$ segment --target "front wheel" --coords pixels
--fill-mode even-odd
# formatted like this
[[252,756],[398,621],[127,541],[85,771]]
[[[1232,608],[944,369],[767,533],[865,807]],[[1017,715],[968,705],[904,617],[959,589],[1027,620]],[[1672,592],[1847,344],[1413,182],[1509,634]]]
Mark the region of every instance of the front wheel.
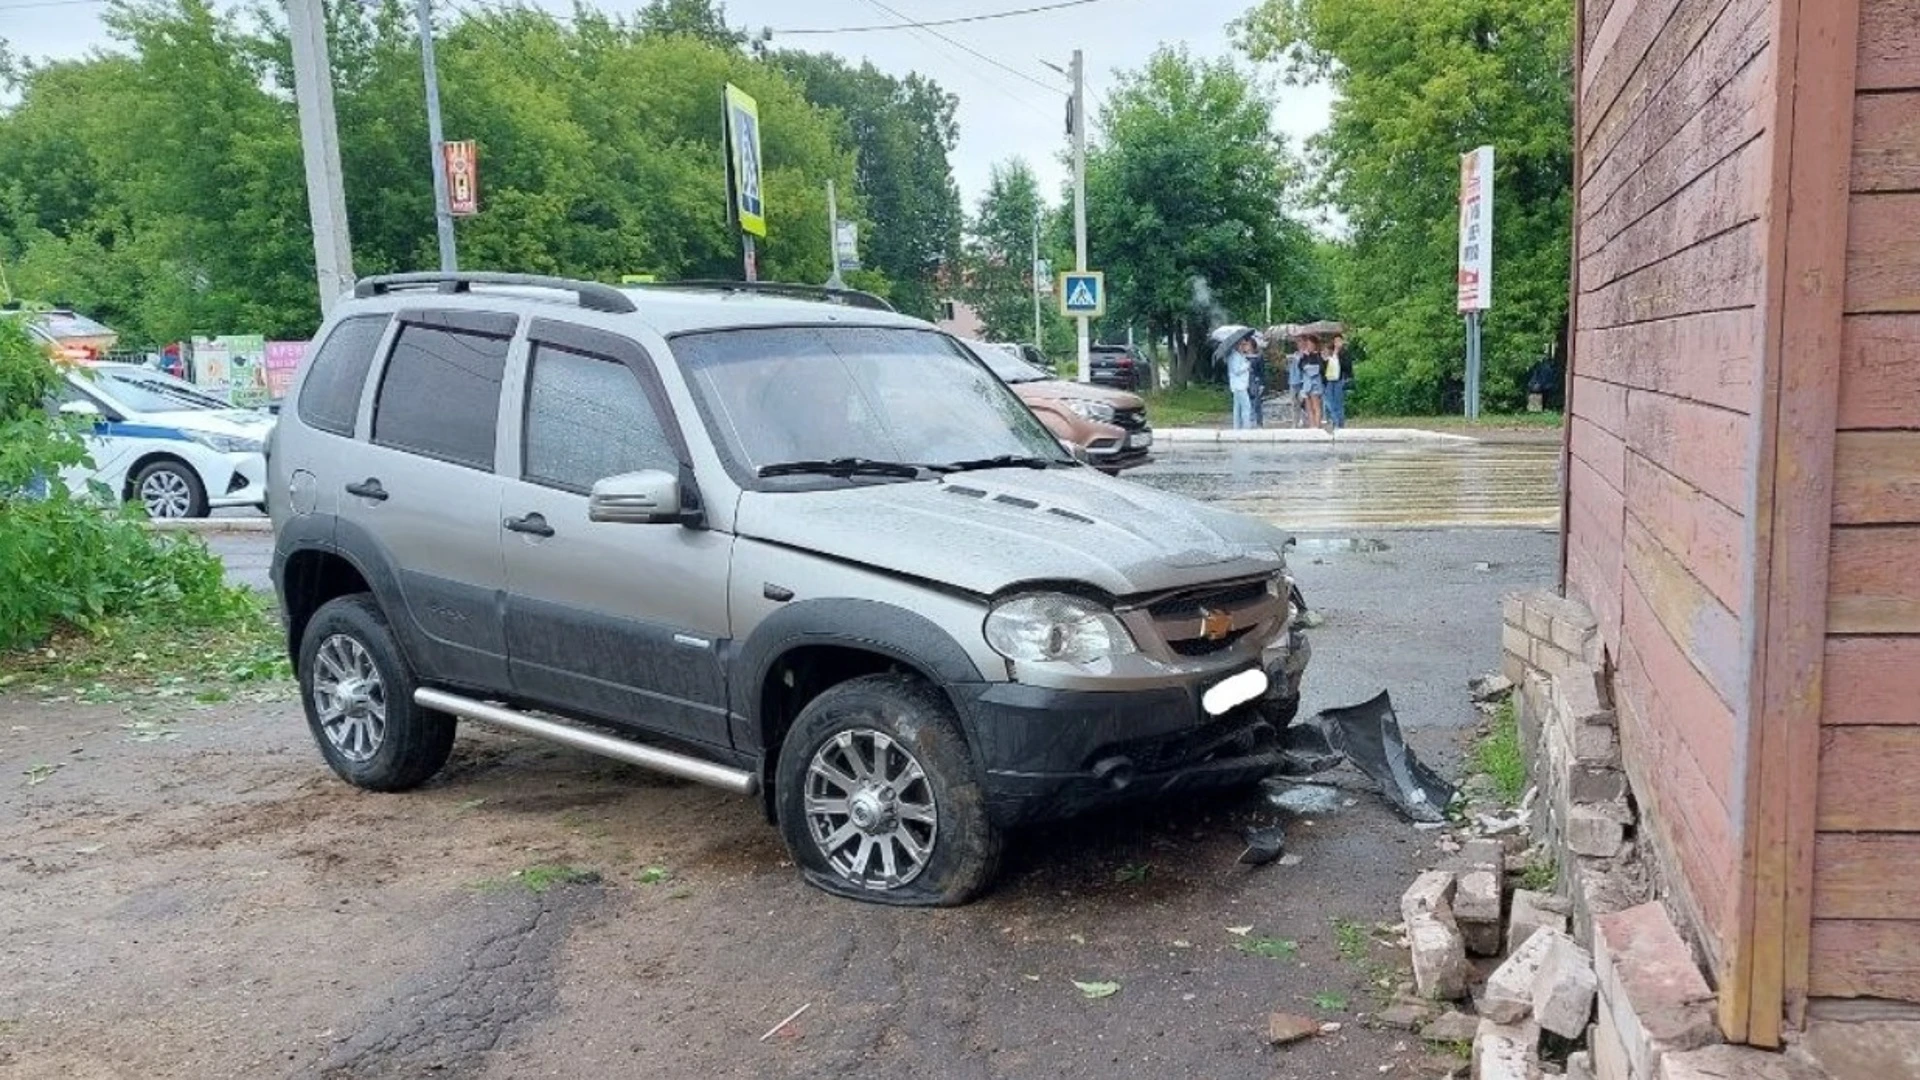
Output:
[[142,504],[149,518],[161,519],[204,518],[209,512],[208,497],[199,476],[189,467],[176,461],[156,461],[139,470],[131,486],[134,498]]
[[831,892],[859,900],[915,906],[947,906],[965,903],[987,888],[997,868],[1002,840],[987,816],[984,793],[951,705],[939,691],[914,676],[878,675],[852,680],[824,692],[801,712],[781,749],[776,775],[779,824],[788,847],[811,882]]
[[421,708],[412,699],[417,683],[395,636],[373,598],[364,594],[338,598],[323,605],[308,622],[301,642],[297,675],[310,729],[326,761],[341,778],[368,790],[390,792],[415,788],[435,774],[449,758],[457,725],[453,716]]

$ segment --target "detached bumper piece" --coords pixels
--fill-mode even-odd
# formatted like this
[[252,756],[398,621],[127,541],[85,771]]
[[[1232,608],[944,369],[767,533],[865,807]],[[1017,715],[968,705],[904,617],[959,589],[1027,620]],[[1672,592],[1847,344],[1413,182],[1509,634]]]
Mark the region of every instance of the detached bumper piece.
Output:
[[1407,746],[1388,693],[1384,692],[1364,703],[1324,711],[1307,720],[1287,727],[1282,733],[1281,764],[1275,775],[1299,778],[1323,772],[1346,760],[1375,781],[1393,806],[1412,822],[1443,822],[1446,810],[1456,796],[1456,789],[1418,759]]

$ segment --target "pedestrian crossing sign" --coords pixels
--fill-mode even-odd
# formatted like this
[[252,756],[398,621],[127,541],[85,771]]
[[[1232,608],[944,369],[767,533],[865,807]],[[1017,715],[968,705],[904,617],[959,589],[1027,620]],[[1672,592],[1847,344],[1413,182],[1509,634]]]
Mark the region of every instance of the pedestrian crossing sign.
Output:
[[1105,310],[1105,295],[1103,274],[1098,271],[1072,271],[1060,273],[1057,294],[1060,298],[1061,314],[1070,317],[1098,317],[1103,315]]

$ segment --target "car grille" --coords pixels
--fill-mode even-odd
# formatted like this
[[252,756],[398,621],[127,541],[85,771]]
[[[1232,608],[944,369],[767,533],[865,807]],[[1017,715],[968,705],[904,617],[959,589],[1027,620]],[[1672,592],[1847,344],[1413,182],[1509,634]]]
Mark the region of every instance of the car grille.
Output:
[[1129,431],[1138,431],[1148,427],[1144,408],[1116,409],[1113,424]]
[[[1172,652],[1183,657],[1207,656],[1231,648],[1257,626],[1276,617],[1283,601],[1270,595],[1266,578],[1259,578],[1176,593],[1157,600],[1147,606],[1147,611],[1160,635]],[[1210,638],[1206,633],[1209,613],[1228,616],[1231,628],[1223,635]]]

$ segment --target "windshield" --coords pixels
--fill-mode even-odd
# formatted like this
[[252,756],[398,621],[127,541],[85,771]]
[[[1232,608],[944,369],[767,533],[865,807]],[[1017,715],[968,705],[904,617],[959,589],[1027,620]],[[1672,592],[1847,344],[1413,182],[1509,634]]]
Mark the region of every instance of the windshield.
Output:
[[1050,374],[1039,370],[1012,353],[1009,347],[974,341],[965,341],[966,345],[997,375],[1008,384],[1052,379]]
[[94,385],[116,403],[131,412],[144,413],[195,410],[226,410],[232,407],[228,403],[201,392],[191,384],[160,372],[141,369],[102,367],[93,369]]
[[1037,458],[1071,465],[1059,444],[1006,387],[941,334],[918,329],[822,326],[738,329],[682,335],[672,341],[708,421],[729,457],[748,474],[794,462],[859,461],[941,465],[1006,457]]

